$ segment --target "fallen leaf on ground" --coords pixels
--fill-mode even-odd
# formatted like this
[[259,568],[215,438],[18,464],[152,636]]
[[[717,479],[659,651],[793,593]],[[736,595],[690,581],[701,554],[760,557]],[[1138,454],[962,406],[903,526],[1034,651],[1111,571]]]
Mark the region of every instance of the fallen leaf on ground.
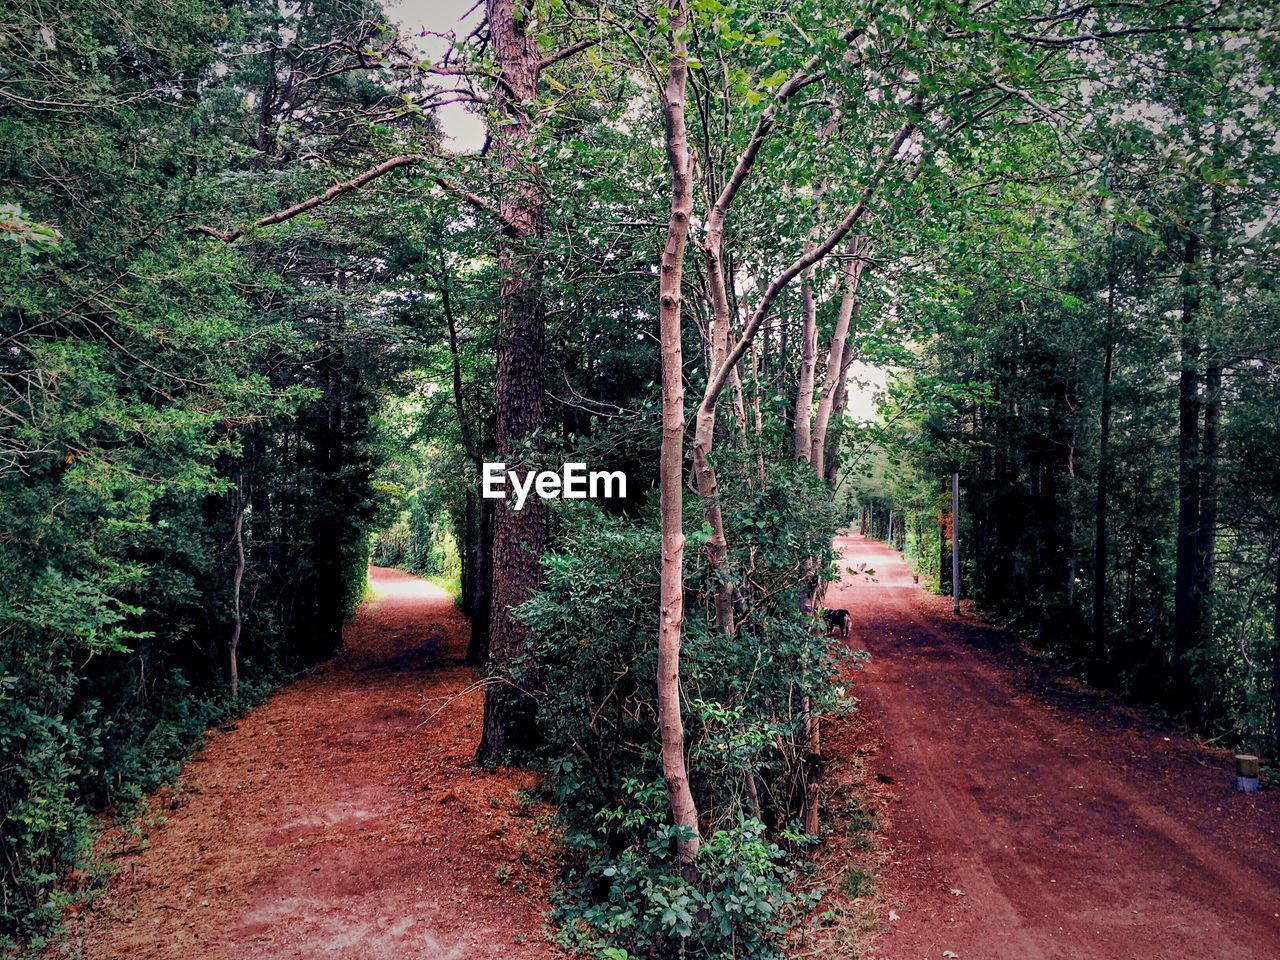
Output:
[[957,897],[964,896],[963,891],[958,888],[950,888],[950,894]]
[[890,909],[888,913],[888,921],[897,921],[901,919],[899,915],[894,909]]

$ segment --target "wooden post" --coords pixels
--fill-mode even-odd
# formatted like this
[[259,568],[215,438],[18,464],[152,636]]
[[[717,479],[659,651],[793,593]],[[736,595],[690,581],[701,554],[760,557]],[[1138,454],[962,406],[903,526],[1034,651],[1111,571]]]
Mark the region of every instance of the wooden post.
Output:
[[1237,790],[1244,792],[1256,792],[1259,788],[1260,765],[1258,755],[1237,754],[1235,758],[1235,767],[1236,771],[1235,784]]
[[952,476],[952,516],[951,520],[952,548],[952,582],[953,614],[960,615],[960,569],[959,546],[959,475],[956,471]]

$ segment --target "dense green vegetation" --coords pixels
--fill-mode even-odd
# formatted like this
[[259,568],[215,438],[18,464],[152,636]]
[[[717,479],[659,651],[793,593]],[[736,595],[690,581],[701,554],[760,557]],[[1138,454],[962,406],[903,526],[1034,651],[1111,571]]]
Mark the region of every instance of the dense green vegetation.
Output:
[[[90,3],[17,2],[0,26],[0,835],[0,944],[38,944],[64,904],[58,877],[88,858],[93,813],[121,809],[167,778],[204,729],[337,647],[371,559],[460,580],[460,605],[472,615],[471,659],[488,670],[481,763],[519,759],[546,769],[571,857],[559,928],[566,943],[606,957],[776,957],[810,899],[797,875],[823,827],[821,721],[847,708],[848,669],[814,624],[832,571],[831,535],[861,507],[871,532],[904,545],[927,580],[942,575],[943,484],[961,471],[964,591],[1096,681],[1166,703],[1206,729],[1274,751],[1280,690],[1280,319],[1276,311],[1276,46],[1264,3],[1061,4],[1050,0],[766,5],[722,0],[629,4],[491,0],[432,56],[395,31],[373,0]],[[523,511],[480,496],[480,464],[498,460],[523,469],[577,461],[628,474],[627,499],[553,506],[533,497]],[[855,360],[892,370],[879,423],[858,426],[845,414]],[[473,153],[452,152],[436,111],[459,103],[485,120],[487,141]]]
[[[204,219],[276,204],[325,184],[325,173],[297,164],[301,152],[352,163],[373,147],[365,116],[385,110],[391,93],[351,62],[317,85],[313,106],[273,118],[263,92],[299,68],[306,54],[263,49],[284,27],[273,3],[229,11],[223,3],[135,4],[109,15],[97,4],[63,5],[56,23],[39,4],[22,4],[5,17],[1,165],[5,199],[0,274],[4,300],[0,461],[0,819],[0,941],[38,932],[58,911],[58,875],[86,858],[91,811],[126,806],[168,777],[204,728],[238,708],[227,695],[230,659],[238,660],[241,699],[251,701],[277,679],[336,650],[342,621],[360,595],[376,498],[371,478],[385,454],[375,439],[378,403],[413,348],[412,332],[374,302],[386,282],[366,253],[378,240],[379,217],[351,205],[335,221],[304,223],[234,248],[189,230]],[[303,29],[298,42],[374,30],[342,5],[290,20]]]
[[[1280,700],[1279,581],[1275,455],[1280,321],[1275,290],[1277,169],[1275,105],[1261,95],[1275,67],[1275,49],[1169,38],[1143,44],[1163,72],[1123,77],[1076,108],[1081,139],[1075,152],[1040,159],[1035,175],[1006,185],[973,208],[951,206],[940,226],[947,238],[929,237],[906,253],[916,263],[945,251],[947,267],[889,287],[930,334],[896,368],[882,413],[895,429],[869,438],[893,464],[854,483],[883,524],[896,508],[895,534],[925,577],[950,589],[950,562],[938,531],[949,519],[948,473],[958,468],[964,488],[960,527],[963,591],[1090,681],[1166,707],[1231,745],[1275,753]],[[965,177],[954,184],[958,194],[972,188]]]

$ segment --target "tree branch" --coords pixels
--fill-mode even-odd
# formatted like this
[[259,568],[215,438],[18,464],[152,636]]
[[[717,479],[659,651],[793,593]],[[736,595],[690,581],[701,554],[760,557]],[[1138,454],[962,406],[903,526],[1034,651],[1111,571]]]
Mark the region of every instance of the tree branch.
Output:
[[[349,180],[336,183],[324,191],[282,210],[260,217],[249,226],[223,230],[207,225],[199,225],[191,228],[191,232],[204,234],[226,243],[232,243],[244,236],[249,230],[285,222],[311,210],[327,204],[348,193],[352,192],[397,169],[423,164],[433,158],[426,154],[402,154],[388,159],[366,170]],[[477,209],[496,216],[505,232],[512,229],[512,224],[503,217],[496,206],[480,195],[468,190],[444,176],[436,174],[430,178],[442,188],[458,196]]]
[[[879,185],[904,144],[916,129],[917,119],[911,118],[904,123],[888,146],[883,159],[864,188],[858,201],[840,222],[822,241],[793,262],[769,284],[756,306],[741,336],[718,371],[707,385],[702,402],[703,410],[713,409],[720,393],[728,382],[730,372],[734,369],[751,343],[776,299],[794,278],[829,254],[865,215]],[[910,103],[912,109],[918,111],[922,105],[922,98],[917,95]]]
[[599,42],[598,38],[585,38],[554,51],[541,59],[536,67],[539,72],[592,46]]
[[364,171],[350,180],[336,183],[324,191],[285,209],[258,218],[250,227],[241,227],[226,231],[205,225],[199,225],[192,228],[193,232],[202,233],[226,243],[231,243],[242,237],[250,229],[263,227],[284,222],[315,208],[329,203],[345,194],[356,190],[394,170],[423,162],[427,158],[419,154],[406,154],[393,157]]

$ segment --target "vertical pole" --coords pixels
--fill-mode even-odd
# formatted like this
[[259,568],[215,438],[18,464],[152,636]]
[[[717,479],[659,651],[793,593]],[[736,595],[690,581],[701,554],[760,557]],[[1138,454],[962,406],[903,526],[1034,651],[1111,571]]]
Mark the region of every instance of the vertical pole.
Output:
[[957,616],[960,612],[960,570],[959,547],[959,475],[956,471],[952,476],[952,584],[953,612]]
[[892,547],[893,535],[894,512],[891,507],[889,514],[888,527],[886,542]]

